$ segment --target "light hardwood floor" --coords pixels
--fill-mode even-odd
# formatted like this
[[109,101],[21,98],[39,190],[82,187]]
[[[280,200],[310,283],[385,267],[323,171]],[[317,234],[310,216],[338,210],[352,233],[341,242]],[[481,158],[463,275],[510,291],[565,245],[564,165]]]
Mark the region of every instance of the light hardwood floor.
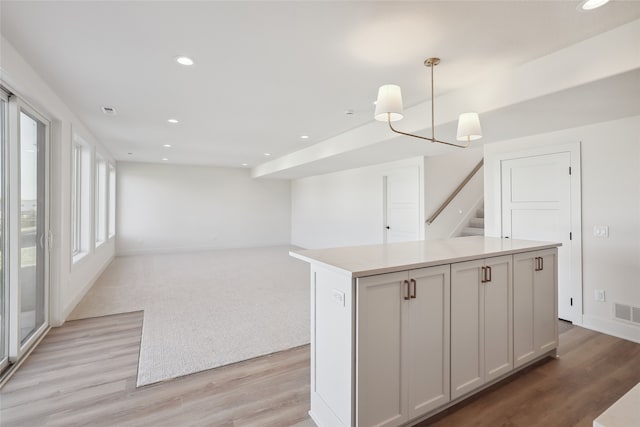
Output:
[[143,312],[129,313],[67,322],[63,327],[52,329],[40,345],[0,392],[0,423],[1,427],[16,426],[70,426],[80,425],[103,426],[282,426],[295,424],[306,419],[309,406],[309,346],[303,346],[282,352],[144,387],[136,388],[136,375],[143,318]]
[[[305,346],[231,365],[140,388],[134,387],[143,316],[141,312],[129,313],[67,322],[62,328],[54,328],[0,393],[0,426],[69,426],[80,425],[103,426],[271,426],[312,425],[306,416],[309,406],[309,347]],[[591,426],[594,419],[640,380],[640,345],[578,327],[561,324],[560,360],[549,359],[508,380],[420,425],[452,426]]]

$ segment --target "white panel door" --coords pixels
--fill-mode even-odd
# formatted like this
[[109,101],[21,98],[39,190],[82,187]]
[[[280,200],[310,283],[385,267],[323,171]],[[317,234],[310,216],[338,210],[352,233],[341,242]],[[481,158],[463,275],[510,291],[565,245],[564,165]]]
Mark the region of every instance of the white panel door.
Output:
[[384,243],[420,240],[420,194],[419,171],[418,167],[407,167],[388,172],[384,178]]
[[558,153],[507,160],[502,160],[502,235],[509,238],[555,242],[561,242],[558,258],[558,317],[571,321],[578,320],[581,314],[572,300],[581,294],[580,283],[573,283],[571,275],[572,256],[571,195],[571,181],[570,176],[571,154],[567,152]]

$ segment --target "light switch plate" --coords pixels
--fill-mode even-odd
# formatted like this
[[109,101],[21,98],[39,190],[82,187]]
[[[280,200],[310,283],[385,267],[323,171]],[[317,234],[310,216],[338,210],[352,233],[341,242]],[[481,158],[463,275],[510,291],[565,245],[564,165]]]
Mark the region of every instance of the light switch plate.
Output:
[[597,225],[593,227],[593,233],[594,237],[604,238],[608,238],[609,236],[609,227],[607,226],[601,225]]

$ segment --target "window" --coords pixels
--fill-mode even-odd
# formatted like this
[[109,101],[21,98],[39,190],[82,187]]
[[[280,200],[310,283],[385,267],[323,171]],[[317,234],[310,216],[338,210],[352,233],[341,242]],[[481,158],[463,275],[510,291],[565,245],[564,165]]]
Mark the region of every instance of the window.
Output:
[[71,251],[73,263],[77,262],[85,256],[90,250],[90,233],[91,229],[90,206],[91,197],[90,192],[91,186],[89,185],[91,174],[91,151],[89,147],[82,138],[74,134],[71,149]]
[[116,220],[116,174],[115,167],[111,164],[109,164],[109,216],[108,233],[108,237],[111,238],[115,236]]
[[82,146],[77,143],[72,143],[72,161],[71,170],[72,174],[71,181],[72,186],[71,191],[71,221],[72,225],[71,234],[71,243],[72,257],[78,255],[82,250]]
[[106,162],[100,155],[96,155],[95,172],[95,237],[96,247],[99,246],[106,241],[106,230],[107,188],[107,173]]

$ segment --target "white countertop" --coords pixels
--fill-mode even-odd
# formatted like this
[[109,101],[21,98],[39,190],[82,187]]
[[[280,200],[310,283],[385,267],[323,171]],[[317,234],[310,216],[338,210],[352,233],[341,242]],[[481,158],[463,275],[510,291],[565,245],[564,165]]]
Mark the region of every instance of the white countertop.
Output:
[[310,250],[298,250],[289,252],[291,256],[310,263],[320,263],[343,271],[353,277],[360,277],[465,261],[477,259],[552,248],[562,246],[557,243],[507,239],[479,236],[470,236],[441,240],[409,242]]
[[640,425],[640,411],[638,407],[640,404],[640,383],[635,386],[596,419],[592,422],[594,427],[621,427],[636,426]]

